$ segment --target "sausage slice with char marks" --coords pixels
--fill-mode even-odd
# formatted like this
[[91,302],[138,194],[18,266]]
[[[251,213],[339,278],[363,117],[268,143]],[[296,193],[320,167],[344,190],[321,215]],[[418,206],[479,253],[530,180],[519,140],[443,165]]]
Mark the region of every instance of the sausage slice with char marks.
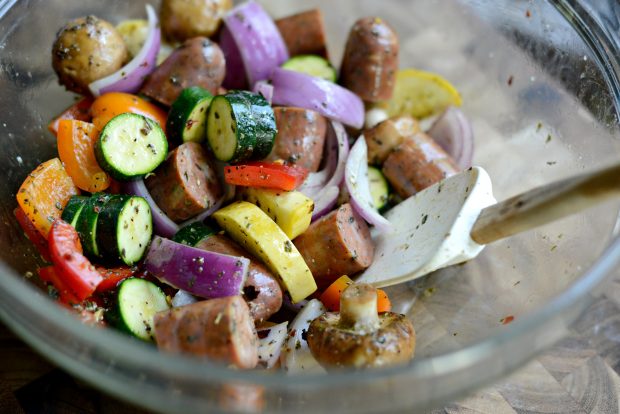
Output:
[[352,275],[368,267],[372,262],[374,254],[374,247],[367,224],[347,203],[311,224],[307,231],[293,240],[295,245],[305,260],[315,279],[319,290],[326,288],[335,280],[342,275]]
[[321,162],[325,140],[327,125],[326,119],[317,112],[303,108],[289,107],[275,107],[274,112],[278,131],[275,140],[273,149],[267,160],[275,160],[282,159],[291,164],[297,165],[307,169],[312,172],[317,171]]
[[204,356],[219,362],[229,364],[241,369],[252,369],[258,364],[258,340],[254,325],[246,303],[239,295],[202,301],[158,313],[154,316],[154,331],[158,348],[168,352],[191,354],[197,356]]
[[248,304],[251,316],[257,325],[265,321],[279,310],[282,304],[283,295],[282,290],[276,279],[273,275],[262,263],[251,257],[251,255],[237,244],[226,236],[217,234],[209,237],[203,240],[194,247],[209,251],[235,256],[240,256],[247,257],[251,260],[243,291],[243,296]]
[[154,173],[145,179],[145,183],[151,195],[158,206],[174,221],[181,221],[191,218],[214,204],[222,195],[222,189],[217,177],[213,162],[205,150],[200,144],[193,142],[188,142],[181,145],[171,152],[164,163],[156,169]]
[[323,16],[320,9],[313,9],[276,20],[275,23],[279,30],[291,56],[304,55],[318,55],[328,59],[325,29]]
[[163,104],[170,106],[177,98],[183,89],[193,86],[199,86],[216,95],[225,75],[225,59],[223,53],[218,45],[205,37],[195,37],[185,41],[183,45],[173,51],[168,58],[157,67],[147,78],[141,89],[141,93]]
[[357,21],[351,29],[346,45],[341,68],[341,84],[368,102],[376,102],[390,99],[393,92],[398,64],[399,42],[395,31],[383,20],[377,17],[366,17]]
[[450,156],[430,137],[422,132],[406,138],[388,157],[383,164],[383,173],[394,189],[402,198],[406,198],[430,186],[443,179],[459,172],[459,168]]

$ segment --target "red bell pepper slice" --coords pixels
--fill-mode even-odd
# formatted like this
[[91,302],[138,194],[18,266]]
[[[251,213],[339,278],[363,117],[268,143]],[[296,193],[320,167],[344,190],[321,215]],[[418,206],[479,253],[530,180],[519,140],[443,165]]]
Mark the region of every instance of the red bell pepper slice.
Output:
[[83,250],[76,230],[69,224],[60,219],[56,219],[53,224],[48,237],[51,258],[59,278],[65,285],[67,289],[71,291],[80,302],[91,296],[99,284],[103,280],[103,276],[99,273],[86,257],[82,254]]
[[277,163],[261,162],[251,162],[245,164],[225,167],[225,181],[230,184],[234,185],[254,187],[261,187],[285,190],[290,191],[295,189],[303,183],[308,175],[309,171],[301,167],[295,166],[291,166]]
[[68,108],[55,118],[48,124],[48,130],[57,136],[59,127],[60,120],[77,120],[87,122],[91,121],[91,116],[90,109],[94,100],[90,97],[85,97],[80,100]]
[[53,285],[56,289],[58,293],[58,298],[61,303],[71,306],[80,303],[80,302],[74,294],[68,289],[66,285],[63,281],[58,275],[56,271],[54,266],[48,266],[39,269],[38,272],[40,279],[44,281]]
[[120,267],[110,268],[97,267],[97,269],[104,279],[100,283],[95,290],[100,293],[111,290],[116,288],[121,281],[130,277],[133,276],[134,272],[130,267],[124,266],[118,266]]
[[40,233],[34,225],[28,218],[24,211],[20,207],[14,208],[14,214],[17,220],[20,225],[26,236],[35,246],[43,259],[48,262],[52,262],[51,261],[47,239]]

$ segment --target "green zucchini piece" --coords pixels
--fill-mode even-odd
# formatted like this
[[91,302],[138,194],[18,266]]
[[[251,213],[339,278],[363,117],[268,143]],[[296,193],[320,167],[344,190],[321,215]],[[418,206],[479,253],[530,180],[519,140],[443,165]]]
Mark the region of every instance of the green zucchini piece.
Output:
[[104,205],[112,198],[118,196],[102,193],[95,193],[86,202],[77,219],[75,227],[79,236],[84,252],[88,256],[92,258],[98,258],[102,256],[102,253],[97,242],[97,229],[100,213]]
[[272,108],[262,95],[243,91],[231,91],[225,95],[216,96],[210,105],[207,120],[207,141],[216,158],[221,161],[234,163],[252,159],[263,159],[271,152],[277,131],[274,114]]
[[167,120],[166,131],[170,140],[180,144],[186,142],[202,142],[206,137],[206,126],[208,109],[214,96],[208,91],[198,86],[188,88],[184,89],[176,101],[172,105]]
[[113,118],[105,125],[95,145],[95,156],[100,166],[113,177],[119,180],[131,180],[140,178],[154,170],[165,160],[168,150],[168,143],[164,132],[156,121],[138,114],[130,113],[124,113]]
[[154,341],[154,315],[159,312],[165,311],[169,309],[169,305],[165,294],[158,286],[151,282],[143,279],[135,278],[128,278],[121,282],[118,287],[115,306],[106,314],[106,319],[119,329],[145,341]]
[[195,222],[181,228],[173,237],[172,240],[176,242],[181,243],[193,247],[195,246],[203,240],[217,233],[216,229],[201,222]]
[[85,204],[89,197],[85,196],[72,196],[67,203],[61,215],[61,219],[66,222],[70,224],[74,227],[76,226],[77,220]]
[[275,115],[271,106],[267,100],[260,94],[256,94],[246,91],[232,91],[233,94],[239,94],[246,97],[251,106],[251,110],[255,123],[256,144],[251,158],[255,160],[260,160],[265,158],[271,153],[277,133],[277,128],[275,119]]
[[97,244],[105,257],[117,261],[119,260],[130,266],[135,264],[143,258],[152,236],[153,230],[152,216],[150,206],[144,198],[136,196],[122,195],[112,198],[102,206],[99,216],[96,236]]
[[299,55],[289,59],[289,60],[282,64],[281,68],[307,74],[311,76],[322,78],[332,82],[336,82],[337,76],[336,70],[331,64],[331,63],[321,56],[313,55]]
[[368,168],[368,178],[371,196],[373,201],[374,207],[378,210],[383,209],[387,205],[389,198],[389,186],[387,181],[382,172],[377,168],[370,166]]

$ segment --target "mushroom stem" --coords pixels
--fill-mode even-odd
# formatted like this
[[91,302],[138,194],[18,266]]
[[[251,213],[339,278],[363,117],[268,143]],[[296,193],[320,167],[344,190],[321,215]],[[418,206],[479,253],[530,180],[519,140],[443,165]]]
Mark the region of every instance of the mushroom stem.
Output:
[[368,284],[353,284],[343,291],[341,296],[340,307],[340,326],[360,330],[371,332],[377,329],[379,325],[379,319],[377,309],[377,295],[376,288]]

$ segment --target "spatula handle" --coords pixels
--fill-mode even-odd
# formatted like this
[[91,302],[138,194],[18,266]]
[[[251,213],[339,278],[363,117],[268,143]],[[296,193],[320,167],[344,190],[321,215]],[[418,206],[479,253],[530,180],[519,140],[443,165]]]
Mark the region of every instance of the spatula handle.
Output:
[[496,204],[482,210],[470,234],[472,239],[479,244],[486,244],[548,223],[566,216],[579,212],[614,196],[620,195],[620,164],[598,171],[569,178],[539,187]]

